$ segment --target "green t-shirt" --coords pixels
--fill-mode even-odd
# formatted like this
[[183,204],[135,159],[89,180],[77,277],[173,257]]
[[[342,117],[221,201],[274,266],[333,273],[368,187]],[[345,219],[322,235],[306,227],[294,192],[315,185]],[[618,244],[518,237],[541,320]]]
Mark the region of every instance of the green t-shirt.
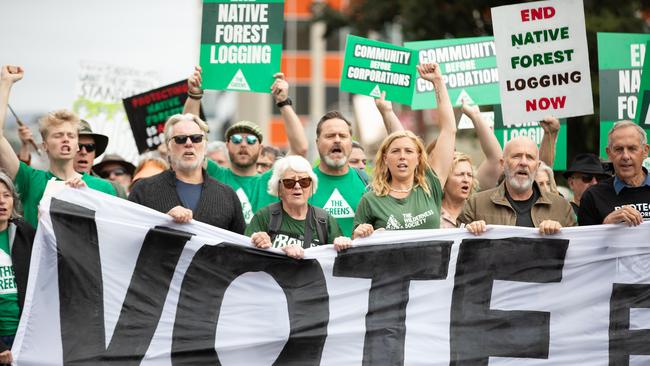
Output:
[[246,176],[240,176],[233,173],[231,169],[220,166],[213,161],[208,159],[207,167],[206,171],[208,175],[222,183],[228,185],[235,191],[241,203],[243,215],[246,225],[250,223],[253,216],[260,208],[274,202],[279,201],[277,197],[272,196],[267,193],[267,185],[273,171],[266,172],[262,175]]
[[338,221],[344,235],[350,237],[352,233],[353,223],[355,215],[355,209],[366,190],[365,184],[354,169],[349,169],[347,174],[336,176],[323,173],[317,166],[314,171],[318,178],[318,185],[317,190],[314,195],[310,198],[309,203],[313,205],[324,209]]
[[[283,209],[282,212],[282,218],[279,232],[276,236],[271,238],[273,248],[280,248],[289,245],[298,245],[302,246],[305,226],[305,220],[297,220],[288,215]],[[245,235],[250,236],[256,232],[268,232],[268,226],[270,222],[270,210],[268,205],[259,210],[255,215],[245,231]],[[333,242],[336,237],[342,236],[341,229],[336,220],[330,215],[328,215],[328,242]],[[315,225],[312,231],[312,246],[321,245],[318,239],[318,235]]]
[[[44,193],[48,181],[53,179],[57,180],[61,180],[52,173],[48,171],[44,171],[33,168],[20,161],[19,169],[14,180],[18,192],[23,206],[25,220],[30,223],[33,227],[37,227],[38,221],[38,206]],[[115,196],[117,193],[109,181],[83,173],[82,180],[86,183],[89,188]]]
[[8,230],[0,231],[0,336],[14,335],[17,329],[19,320],[19,310],[17,290],[10,249],[8,235]]
[[440,228],[440,214],[442,195],[442,189],[438,178],[431,169],[427,169],[426,178],[431,192],[430,196],[419,186],[415,187],[407,197],[398,199],[389,195],[379,196],[372,192],[365,193],[358,205],[354,222],[354,226],[365,223],[372,224],[375,229],[382,228],[389,230],[432,229]]

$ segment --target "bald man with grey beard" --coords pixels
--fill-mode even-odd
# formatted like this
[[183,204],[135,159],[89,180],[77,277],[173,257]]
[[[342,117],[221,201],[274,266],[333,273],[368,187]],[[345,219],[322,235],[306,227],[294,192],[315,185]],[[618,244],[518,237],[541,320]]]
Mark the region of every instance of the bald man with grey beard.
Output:
[[485,232],[487,224],[533,227],[539,228],[540,233],[545,235],[558,233],[562,227],[577,225],[576,219],[570,204],[562,197],[554,193],[541,191],[534,179],[540,164],[538,147],[530,138],[521,136],[511,140],[506,143],[500,163],[504,171],[505,177],[504,181],[497,187],[472,195],[466,202],[458,220],[467,225],[467,230],[477,235]]

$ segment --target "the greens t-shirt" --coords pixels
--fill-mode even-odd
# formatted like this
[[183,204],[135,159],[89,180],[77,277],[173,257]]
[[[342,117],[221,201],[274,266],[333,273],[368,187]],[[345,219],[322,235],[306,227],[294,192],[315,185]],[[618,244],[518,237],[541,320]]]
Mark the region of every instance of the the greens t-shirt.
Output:
[[243,215],[246,225],[250,223],[253,216],[260,208],[278,200],[277,197],[272,196],[267,193],[267,185],[272,173],[271,170],[262,175],[246,176],[240,176],[233,173],[231,169],[220,166],[211,160],[208,160],[206,173],[220,182],[229,186],[235,191],[241,203]]
[[[271,238],[273,247],[280,248],[289,245],[303,245],[305,224],[305,220],[297,220],[288,215],[283,208],[281,223],[278,234]],[[268,228],[270,221],[270,208],[267,206],[258,211],[253,218],[250,224],[246,229],[245,235],[250,236],[256,232],[268,232]],[[342,236],[340,227],[335,219],[330,215],[328,215],[328,242],[333,242],[336,237]],[[312,229],[312,247],[318,245],[330,243],[319,243],[316,225],[314,221]]]
[[344,235],[350,237],[352,233],[353,223],[355,215],[355,209],[366,190],[365,184],[354,169],[349,169],[347,174],[338,176],[330,175],[321,172],[319,168],[315,166],[314,171],[318,178],[318,185],[317,190],[314,195],[310,198],[309,203],[313,205],[324,209],[337,220]]
[[[33,168],[20,161],[19,169],[14,180],[18,192],[23,206],[25,220],[30,223],[33,227],[37,227],[38,221],[38,205],[41,200],[48,182],[53,179],[57,180],[61,180],[52,173],[48,171],[44,171]],[[82,180],[86,183],[89,188],[115,196],[117,193],[109,181],[83,173]]]
[[14,335],[17,329],[19,320],[19,310],[17,290],[12,262],[8,237],[8,230],[0,231],[0,336]]
[[372,224],[375,229],[382,228],[389,230],[432,229],[440,228],[440,212],[442,196],[442,191],[440,183],[436,175],[431,169],[427,169],[426,176],[431,195],[427,195],[423,188],[419,186],[415,187],[407,197],[399,199],[389,195],[379,196],[373,192],[369,192],[364,195],[358,205],[354,222],[354,226],[365,223]]

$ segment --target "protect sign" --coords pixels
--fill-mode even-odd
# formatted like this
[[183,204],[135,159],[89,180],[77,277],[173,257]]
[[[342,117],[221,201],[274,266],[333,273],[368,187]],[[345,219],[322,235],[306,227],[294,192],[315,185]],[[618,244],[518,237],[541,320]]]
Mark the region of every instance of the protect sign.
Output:
[[280,71],[284,22],[284,0],[237,1],[223,0],[204,0],[200,53],[200,64],[203,69],[203,88],[208,89],[270,93],[270,88],[274,80],[273,75]]
[[[464,98],[471,104],[484,105],[500,104],[498,80],[498,71],[496,65],[496,49],[493,37],[474,37],[472,38],[465,38],[410,42],[404,44],[407,48],[418,50],[418,64],[433,63],[439,63],[453,106],[461,106]],[[417,75],[416,83],[412,106],[412,110],[437,108],[433,84],[423,79]]]
[[353,93],[375,97],[380,97],[382,92],[386,92],[386,99],[392,101],[408,105],[412,103],[416,76],[417,52],[409,49],[382,42],[367,39],[360,37],[348,35],[347,40],[345,57],[340,86],[341,90]]
[[[601,158],[607,158],[605,149],[608,141],[607,134],[615,122],[621,120],[636,120],[637,96],[640,90],[642,70],[644,63],[644,58],[646,42],[650,41],[650,34],[610,33],[597,33],[600,95],[600,154]],[[650,126],[644,126],[647,130]]]
[[499,70],[501,103],[506,124],[539,121],[549,114],[559,118],[593,114],[593,107],[591,85],[583,6],[581,0],[551,0],[491,8],[497,52],[497,65]]

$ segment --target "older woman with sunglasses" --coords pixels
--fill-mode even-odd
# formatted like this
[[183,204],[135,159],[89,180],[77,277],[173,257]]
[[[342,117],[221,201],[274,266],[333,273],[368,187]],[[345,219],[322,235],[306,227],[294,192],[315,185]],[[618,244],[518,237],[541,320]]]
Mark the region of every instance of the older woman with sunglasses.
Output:
[[32,248],[35,232],[32,226],[21,219],[18,213],[20,204],[16,190],[9,176],[0,170],[0,280],[3,284],[0,294],[0,342],[0,364],[11,364],[13,360],[11,349],[18,325],[25,297]]
[[281,248],[289,256],[297,259],[304,257],[304,248],[333,243],[337,250],[345,249],[351,245],[351,238],[343,237],[338,223],[332,216],[322,209],[314,207],[308,204],[308,200],[316,191],[318,183],[317,178],[309,162],[304,157],[292,155],[283,158],[274,163],[273,174],[268,183],[268,193],[280,198],[280,202],[269,205],[260,209],[254,216],[245,233],[251,237],[252,244],[259,248]]

